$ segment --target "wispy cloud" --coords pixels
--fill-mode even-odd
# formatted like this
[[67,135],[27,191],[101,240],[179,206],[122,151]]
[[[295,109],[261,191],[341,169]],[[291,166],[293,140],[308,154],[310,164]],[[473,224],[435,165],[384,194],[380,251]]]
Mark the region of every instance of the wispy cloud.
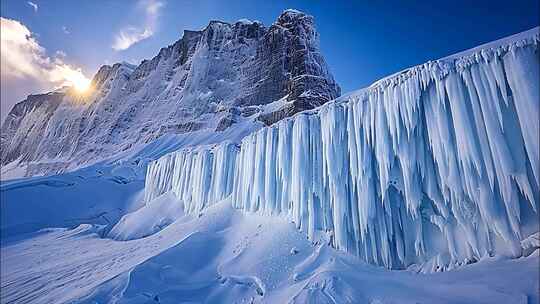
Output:
[[136,43],[148,38],[152,36],[156,29],[159,15],[161,8],[165,5],[163,1],[153,0],[140,0],[137,7],[144,12],[145,16],[144,24],[142,27],[128,26],[121,30],[116,36],[112,48],[118,51],[127,49]]
[[63,51],[57,51],[54,57],[48,56],[45,48],[40,45],[31,32],[25,25],[16,20],[0,17],[2,32],[0,37],[1,49],[1,92],[10,91],[14,88],[20,91],[17,96],[5,97],[2,93],[2,107],[10,108],[12,104],[10,105],[5,103],[14,103],[11,99],[25,97],[19,95],[32,93],[43,90],[48,90],[65,85],[73,85],[88,81],[80,68],[77,68],[64,62],[66,55]]
[[129,27],[124,29],[116,35],[115,41],[112,47],[113,49],[118,51],[127,49],[131,46],[136,43],[152,36],[154,32],[148,28],[144,29],[140,29],[133,27]]
[[38,10],[38,6],[37,4],[30,1],[28,1],[27,4],[33,8],[34,12],[37,12]]

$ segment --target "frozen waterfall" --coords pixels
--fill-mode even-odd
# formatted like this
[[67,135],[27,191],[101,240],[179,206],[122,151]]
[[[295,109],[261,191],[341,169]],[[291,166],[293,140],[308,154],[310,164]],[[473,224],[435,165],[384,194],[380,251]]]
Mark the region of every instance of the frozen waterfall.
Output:
[[246,211],[287,217],[312,240],[321,231],[329,233],[333,247],[358,255],[367,262],[393,268],[401,268],[413,264],[431,265],[429,271],[437,271],[438,267],[449,268],[497,253],[519,257],[522,253],[520,240],[538,231],[538,210],[540,181],[540,86],[539,32],[537,28],[468,52],[412,68],[309,112],[304,112],[247,136],[238,147],[229,142],[214,147],[183,150],[167,155],[151,164],[147,170],[146,201],[171,190],[185,202],[187,212],[194,212],[231,195],[233,206]]
[[164,193],[171,191],[183,201],[186,213],[193,213],[201,211],[204,207],[221,200],[230,195],[233,187],[236,156],[238,149],[235,144],[227,142],[213,147],[200,147],[180,150],[166,155],[148,165],[145,188],[145,201],[149,202]]

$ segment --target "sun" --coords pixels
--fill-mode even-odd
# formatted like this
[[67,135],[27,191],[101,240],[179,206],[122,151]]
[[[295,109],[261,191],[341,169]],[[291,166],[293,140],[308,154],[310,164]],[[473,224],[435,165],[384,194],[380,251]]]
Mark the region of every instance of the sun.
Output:
[[81,75],[83,77],[77,77],[73,79],[70,80],[75,90],[79,93],[83,93],[87,92],[90,86],[91,80]]
[[91,84],[91,80],[84,75],[80,69],[74,70],[76,69],[67,68],[66,69],[62,69],[61,74],[64,81],[65,85],[71,86],[75,91],[75,92],[79,94],[86,93],[89,89]]

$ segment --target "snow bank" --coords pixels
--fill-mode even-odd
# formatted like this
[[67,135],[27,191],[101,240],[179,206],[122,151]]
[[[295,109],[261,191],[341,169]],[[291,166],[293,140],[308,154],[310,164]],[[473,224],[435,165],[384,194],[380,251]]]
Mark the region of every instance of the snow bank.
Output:
[[305,112],[253,133],[244,139],[239,150],[229,144],[195,150],[184,150],[163,157],[149,166],[146,184],[147,199],[171,190],[184,201],[187,210],[196,211],[232,193],[233,206],[246,211],[288,217],[311,238],[320,230],[329,232],[333,247],[358,255],[367,262],[393,268],[401,268],[416,263],[435,262],[434,270],[451,267],[497,253],[516,257],[522,254],[521,239],[538,230],[537,210],[539,198],[540,176],[539,136],[540,88],[538,42],[540,33],[537,28],[521,34],[514,40],[504,40],[487,48],[415,67],[377,82],[370,87],[329,103],[315,111]]
[[36,177],[5,181],[0,181],[0,200],[1,204],[0,221],[0,237],[2,243],[11,241],[12,237],[18,238],[20,234],[24,234],[52,227],[75,227],[83,224],[102,225],[112,227],[125,214],[141,207],[144,203],[144,180],[133,175],[137,169],[134,165],[130,171],[127,165],[117,168],[101,165],[94,165],[89,167],[72,172],[48,177]]
[[510,260],[492,258],[449,272],[419,275],[406,271],[391,271],[366,265],[350,255],[338,252],[323,244],[315,246],[283,218],[258,215],[244,216],[231,208],[229,201],[225,200],[206,209],[203,217],[186,217],[186,221],[177,221],[158,233],[143,239],[124,242],[98,237],[93,226],[82,225],[76,229],[50,229],[0,248],[2,272],[0,302],[5,303],[31,303],[35,304],[66,303],[243,303],[390,303],[410,304],[417,303],[443,304],[456,303],[495,304],[519,303],[538,304],[538,266],[539,260],[538,251],[525,258]]
[[152,203],[146,205],[134,212],[125,215],[120,220],[111,230],[107,236],[117,240],[129,240],[141,238],[151,235],[161,230],[183,216],[184,212],[183,206],[176,196],[171,193],[166,193],[154,199]]

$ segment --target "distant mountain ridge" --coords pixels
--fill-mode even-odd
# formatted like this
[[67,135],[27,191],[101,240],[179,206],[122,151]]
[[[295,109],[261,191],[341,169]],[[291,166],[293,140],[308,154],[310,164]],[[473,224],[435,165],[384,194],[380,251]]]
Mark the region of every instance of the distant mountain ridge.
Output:
[[315,29],[313,17],[295,10],[285,10],[269,28],[261,23],[241,20],[233,24],[220,21],[212,21],[201,31],[184,31],[183,37],[173,44],[161,49],[157,56],[136,66],[124,63],[102,66],[93,78],[91,92],[84,96],[80,96],[69,90],[33,95],[14,106],[2,126],[0,140],[2,165],[18,160],[43,165],[26,175],[61,172],[80,165],[91,163],[156,139],[165,134],[189,133],[199,131],[218,132],[239,126],[255,129],[271,124],[300,111],[313,108],[339,96],[341,90],[334,80],[320,51],[318,34]]

